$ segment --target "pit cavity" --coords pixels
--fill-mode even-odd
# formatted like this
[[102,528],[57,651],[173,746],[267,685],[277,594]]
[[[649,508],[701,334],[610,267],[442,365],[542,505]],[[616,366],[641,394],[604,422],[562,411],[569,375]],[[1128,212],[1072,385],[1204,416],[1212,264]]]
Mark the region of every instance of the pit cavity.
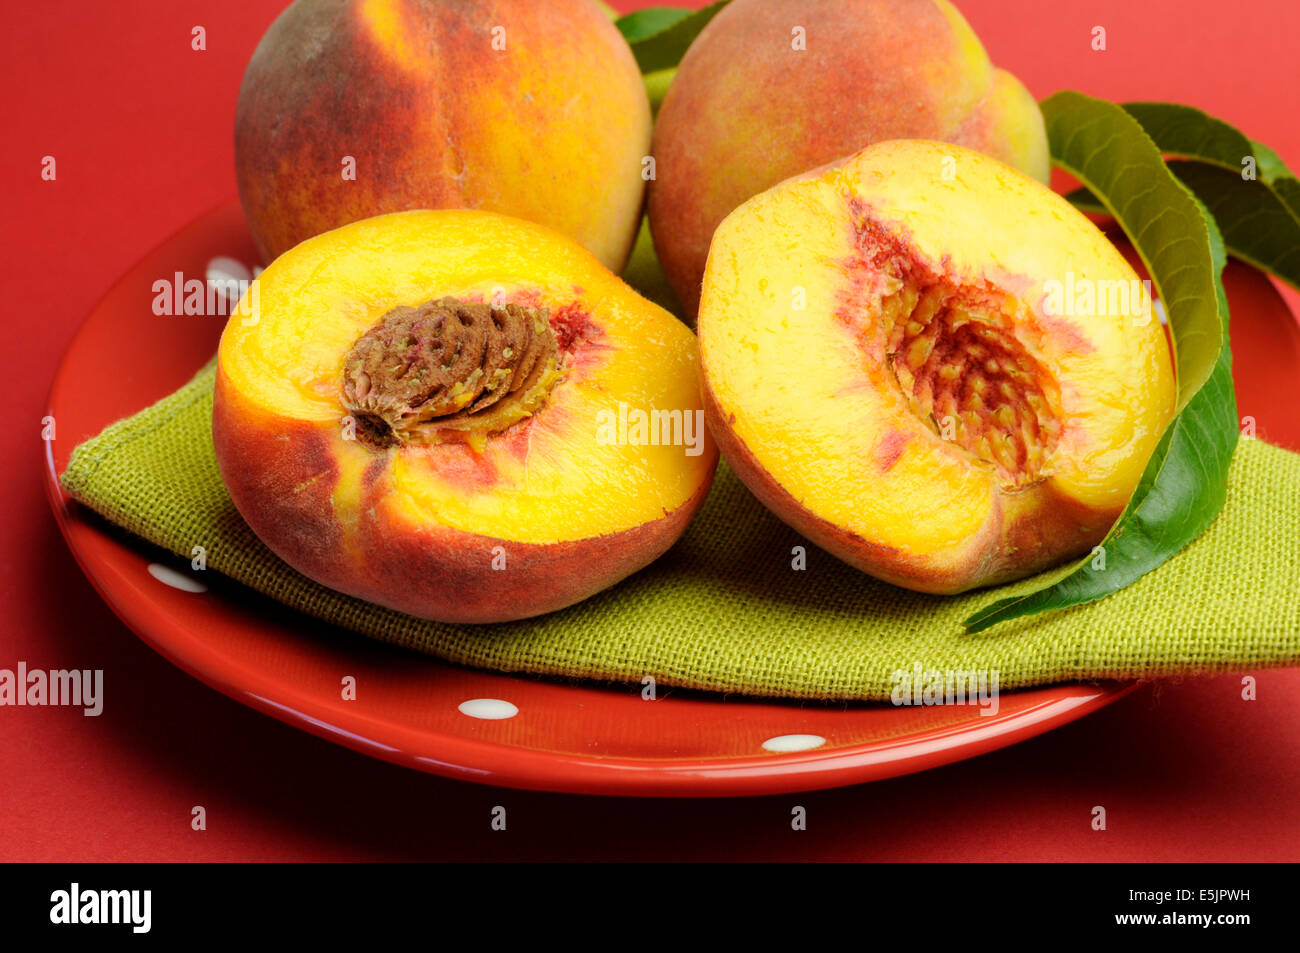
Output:
[[1022,301],[988,283],[963,284],[921,258],[914,247],[884,226],[870,219],[859,205],[854,212],[858,257],[855,264],[874,278],[862,333],[871,339],[873,354],[882,351],[888,372],[904,396],[911,412],[930,426],[939,437],[956,445],[993,468],[1005,489],[1019,489],[1045,478],[1062,429],[1059,383],[1021,338],[1028,313]]
[[358,338],[344,360],[341,402],[355,422],[355,438],[370,449],[381,450],[401,444],[430,444],[459,440],[480,447],[488,435],[502,431],[541,410],[561,376],[561,353],[548,309],[509,304],[499,306],[446,297],[415,306],[394,308]]

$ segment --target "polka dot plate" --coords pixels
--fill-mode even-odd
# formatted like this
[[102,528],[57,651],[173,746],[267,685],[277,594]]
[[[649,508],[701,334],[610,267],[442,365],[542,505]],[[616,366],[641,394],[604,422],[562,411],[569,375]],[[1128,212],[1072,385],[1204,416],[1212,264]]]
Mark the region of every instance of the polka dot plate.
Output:
[[[1002,694],[996,715],[981,715],[978,706],[895,707],[887,704],[802,704],[666,689],[647,700],[642,688],[522,678],[464,668],[365,640],[298,614],[213,573],[191,571],[190,566],[110,526],[63,496],[56,481],[76,443],[178,388],[212,355],[224,321],[220,316],[157,316],[151,307],[155,280],[206,275],[212,268],[236,272],[255,257],[237,202],[231,201],[199,218],[155,249],[120,280],[90,315],[67,351],[51,391],[49,412],[57,422],[57,439],[46,443],[46,486],[58,523],[86,575],[115,612],[149,645],[196,678],[257,710],[368,755],[448,777],[519,788],[609,795],[696,796],[764,795],[853,784],[928,769],[1009,745],[1083,716],[1131,692],[1137,685],[1114,683],[1064,685]],[[1266,280],[1248,276],[1261,307],[1286,308]],[[1242,314],[1234,303],[1234,338]],[[1262,352],[1279,347],[1275,337]]]

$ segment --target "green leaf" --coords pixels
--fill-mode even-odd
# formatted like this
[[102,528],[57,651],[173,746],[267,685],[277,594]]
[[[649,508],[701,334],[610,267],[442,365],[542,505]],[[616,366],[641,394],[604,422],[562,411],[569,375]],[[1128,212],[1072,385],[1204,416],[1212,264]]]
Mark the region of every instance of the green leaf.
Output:
[[1136,119],[1163,153],[1198,159],[1240,171],[1244,158],[1253,155],[1252,143],[1232,126],[1193,107],[1180,104],[1152,102],[1133,102],[1124,104],[1122,108]]
[[1206,209],[1166,166],[1160,150],[1133,116],[1117,105],[1072,92],[1062,92],[1041,103],[1054,163],[1079,179],[1123,227],[1144,262],[1166,310],[1174,340],[1179,380],[1178,414],[1157,445],[1128,504],[1103,543],[1106,569],[1092,569],[1092,557],[1041,575],[1021,586],[1016,595],[995,601],[966,620],[967,631],[976,632],[1006,620],[1092,601],[1117,591],[1166,561],[1199,535],[1221,510],[1226,494],[1226,474],[1239,435],[1227,333],[1228,307],[1220,276],[1227,259],[1221,235]]
[[657,257],[647,219],[643,218],[633,250],[622,275],[623,280],[644,297],[657,304],[681,319],[683,310],[664,273]]
[[652,110],[652,115],[657,116],[658,111],[677,72],[677,68],[672,68],[643,74],[643,79]]
[[1257,178],[1278,194],[1291,214],[1300,217],[1300,182],[1272,149],[1262,143],[1251,140],[1227,123],[1190,106],[1166,103],[1136,102],[1124,104],[1124,109],[1138,120],[1162,152],[1168,155],[1216,165],[1241,175],[1248,157],[1255,157]]
[[689,9],[673,7],[655,7],[640,10],[621,17],[614,22],[630,45],[641,42],[674,26],[689,17],[691,13]]
[[[1169,163],[1172,171],[1203,203],[1218,222],[1229,254],[1277,276],[1300,290],[1300,183],[1271,148],[1250,140],[1233,127],[1194,108],[1177,104],[1131,103],[1123,107],[1140,122],[1162,153],[1179,158]],[[1083,188],[1066,197],[1076,206],[1087,211],[1105,211],[1100,202]],[[1256,178],[1241,178],[1247,159],[1254,157]]]
[[1293,215],[1300,219],[1300,181],[1285,165],[1277,154],[1265,144],[1252,140],[1251,144],[1258,163],[1258,174],[1269,187],[1277,194]]
[[691,44],[701,31],[730,0],[720,0],[696,11],[672,7],[657,7],[640,10],[619,19],[616,24],[629,43],[643,73],[651,73],[676,67]]
[[1203,163],[1188,161],[1171,161],[1169,165],[1174,173],[1205,205],[1218,224],[1229,253],[1300,288],[1300,222],[1268,187],[1259,181],[1242,180],[1238,173]]
[[1284,205],[1293,217],[1300,221],[1300,181],[1281,161],[1275,152],[1267,146],[1256,141],[1252,142],[1258,162],[1259,174],[1265,183]]

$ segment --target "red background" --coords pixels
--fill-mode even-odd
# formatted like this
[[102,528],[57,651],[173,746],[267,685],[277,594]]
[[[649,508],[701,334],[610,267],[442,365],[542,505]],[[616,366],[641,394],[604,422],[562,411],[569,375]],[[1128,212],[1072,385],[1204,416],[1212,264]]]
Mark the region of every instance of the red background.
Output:
[[[707,859],[1055,860],[1300,859],[1300,669],[1259,672],[1259,701],[1241,702],[1239,676],[1187,679],[1143,690],[1094,716],[1010,749],[920,775],[851,788],[786,797],[695,802],[609,799],[505,791],[431,777],[365,758],[252,712],[184,675],[141,644],[96,597],[61,540],[42,494],[39,424],[53,370],[78,323],[118,275],[165,236],[234,193],[232,126],[237,85],[251,51],[284,0],[133,0],[129,3],[49,0],[8,10],[0,75],[9,109],[0,164],[7,212],[0,241],[12,333],[0,497],[5,503],[0,559],[0,668],[103,668],[115,690],[99,719],[68,709],[0,708],[0,858],[32,860],[202,860],[684,858]],[[1300,168],[1300,128],[1293,119],[1300,7],[1289,0],[1256,3],[1248,14],[1190,0],[957,0],[996,62],[1018,74],[1038,98],[1069,87],[1113,99],[1177,100],[1202,107],[1274,147],[1292,168]],[[500,803],[510,810],[510,831],[491,832],[488,811]],[[1089,811],[1099,803],[1108,809],[1109,830],[1091,832]],[[807,832],[788,828],[793,803],[809,809]],[[208,830],[190,830],[190,806],[207,806]],[[58,181],[40,180],[44,155],[57,157]],[[1107,29],[1107,52],[1088,48],[1095,24]],[[191,51],[190,30],[206,27],[207,51]]]

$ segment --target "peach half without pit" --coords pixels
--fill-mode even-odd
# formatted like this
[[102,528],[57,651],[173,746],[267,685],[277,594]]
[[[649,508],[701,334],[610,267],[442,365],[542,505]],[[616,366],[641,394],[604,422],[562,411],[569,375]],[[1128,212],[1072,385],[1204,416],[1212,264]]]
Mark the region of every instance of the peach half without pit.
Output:
[[1175,408],[1174,377],[1167,337],[1153,313],[1149,291],[1106,237],[1063,199],[1033,179],[984,154],[936,141],[881,142],[831,167],[789,180],[746,202],[721,223],[709,252],[698,324],[707,418],[725,458],[762,502],[799,532],[839,558],[885,581],[929,593],[953,593],[1023,577],[1085,553],[1100,542],[1125,506]]
[[[275,260],[250,288],[251,315],[231,317],[220,342],[212,429],[220,472],[236,506],[254,532],[289,565],[326,586],[416,616],[448,622],[483,623],[524,618],[563,608],[614,584],[657,558],[678,539],[709,490],[718,454],[703,425],[696,339],[676,318],[637,295],[576,242],[540,226],[484,211],[406,211],[366,219],[310,239]],[[661,421],[657,431],[607,425],[639,413]]]

